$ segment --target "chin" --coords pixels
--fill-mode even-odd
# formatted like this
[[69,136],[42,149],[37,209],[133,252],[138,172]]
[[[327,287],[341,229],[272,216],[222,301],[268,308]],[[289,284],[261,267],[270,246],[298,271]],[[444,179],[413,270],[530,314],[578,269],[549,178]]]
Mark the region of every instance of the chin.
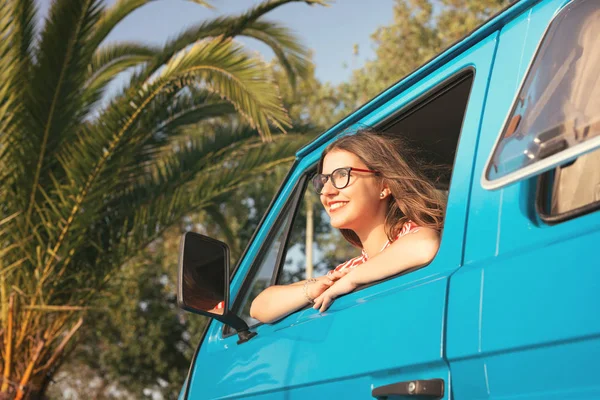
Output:
[[346,220],[342,220],[336,221],[335,219],[331,219],[330,221],[330,225],[334,228],[339,229],[353,229],[352,226],[353,226],[350,222]]

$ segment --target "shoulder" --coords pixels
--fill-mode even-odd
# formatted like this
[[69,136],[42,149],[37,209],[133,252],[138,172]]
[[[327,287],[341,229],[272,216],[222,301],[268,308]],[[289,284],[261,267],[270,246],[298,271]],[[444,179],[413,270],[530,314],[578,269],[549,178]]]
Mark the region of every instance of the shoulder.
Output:
[[411,233],[415,233],[421,230],[422,228],[414,222],[410,220],[403,224],[403,225],[400,231],[393,240],[396,240],[406,235]]
[[430,263],[438,252],[440,241],[439,232],[431,228],[419,226],[413,223],[409,224],[410,220],[404,226],[387,251],[391,253],[393,257],[409,259],[416,265],[424,265]]
[[[396,241],[404,243],[428,243],[437,250],[440,240],[440,233],[436,230],[431,228],[420,226],[412,221],[407,221],[393,240],[393,245]],[[405,239],[398,240],[398,239],[403,238]]]

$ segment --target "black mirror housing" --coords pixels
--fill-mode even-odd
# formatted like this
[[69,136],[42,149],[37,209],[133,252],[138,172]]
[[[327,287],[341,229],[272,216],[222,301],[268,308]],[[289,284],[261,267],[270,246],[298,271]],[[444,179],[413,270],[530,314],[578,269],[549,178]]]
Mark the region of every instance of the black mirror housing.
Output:
[[193,232],[185,232],[181,239],[178,270],[177,303],[180,308],[190,312],[214,318],[232,327],[237,331],[240,338],[239,343],[243,343],[257,334],[250,332],[246,322],[234,313],[229,312],[229,271],[230,255],[228,246],[221,241]]

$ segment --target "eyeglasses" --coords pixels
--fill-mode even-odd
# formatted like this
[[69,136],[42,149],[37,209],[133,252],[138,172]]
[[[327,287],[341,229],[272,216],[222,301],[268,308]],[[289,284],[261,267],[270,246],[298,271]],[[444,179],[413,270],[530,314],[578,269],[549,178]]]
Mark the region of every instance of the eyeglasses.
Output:
[[317,194],[321,195],[326,182],[330,179],[333,186],[337,189],[343,189],[349,184],[350,176],[351,171],[365,172],[369,173],[373,173],[377,174],[379,172],[370,170],[356,168],[350,167],[336,168],[331,174],[317,174],[312,178],[312,182],[315,190]]

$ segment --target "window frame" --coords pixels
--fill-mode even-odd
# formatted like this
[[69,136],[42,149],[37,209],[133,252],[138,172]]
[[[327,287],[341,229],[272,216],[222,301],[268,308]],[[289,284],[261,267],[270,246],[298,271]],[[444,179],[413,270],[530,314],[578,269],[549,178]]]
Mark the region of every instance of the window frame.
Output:
[[310,179],[316,171],[317,164],[315,163],[308,167],[303,173],[302,177],[304,180],[303,184],[298,186],[298,197],[294,206],[294,210],[288,225],[284,243],[280,250],[280,254],[278,254],[277,262],[273,274],[270,285],[271,286],[276,284],[283,269],[282,265],[286,258],[289,242],[291,235],[291,231],[294,225],[295,220],[300,210],[300,205],[304,199],[304,195],[309,185],[311,184]]
[[520,100],[520,94],[529,78],[533,66],[539,55],[540,51],[556,21],[560,17],[571,8],[583,0],[573,0],[564,5],[552,16],[538,42],[516,92],[510,108],[506,116],[485,164],[483,170],[480,181],[481,186],[487,190],[497,190],[518,182],[534,177],[539,177],[555,168],[573,161],[579,157],[596,149],[600,148],[600,136],[591,139],[553,154],[541,159],[535,163],[524,167],[493,180],[488,180],[487,175],[492,166],[493,159],[504,133],[508,128],[514,112]]
[[[284,238],[277,256],[270,286],[275,284],[282,270],[282,264],[287,253],[291,230],[309,181],[312,174],[316,172],[317,163],[313,163],[304,170],[300,178],[293,187],[291,195],[274,222],[266,239],[253,261],[231,306],[231,311],[236,312],[241,306],[241,300],[250,288],[250,284],[258,271],[261,262],[269,250],[282,223],[287,223],[282,234]],[[456,144],[457,150],[461,139],[465,116],[469,105],[472,91],[472,86],[475,80],[476,70],[472,65],[457,71],[453,74],[421,94],[381,121],[374,125],[374,129],[383,130],[424,107],[436,99],[452,90],[467,79],[471,79],[471,85],[463,112],[463,119]],[[353,293],[412,272],[428,266],[424,265],[406,270],[381,280],[364,285],[356,289]],[[238,263],[236,269],[232,274],[232,278],[255,238],[258,227]],[[224,325],[222,331],[222,337],[227,338],[236,334],[232,329]],[[281,187],[259,225],[259,229],[266,216],[271,211],[273,202],[281,195]],[[445,190],[450,189],[456,157],[456,153],[448,186]],[[291,176],[298,164],[294,163],[284,183]],[[248,327],[251,329],[263,325],[264,323],[259,322]],[[301,311],[311,306],[310,304],[294,312],[295,313]],[[286,222],[285,218],[290,217],[290,212],[292,212],[291,218]]]
[[551,170],[542,174],[537,178],[534,203],[536,214],[546,225],[554,225],[571,220],[584,215],[600,210],[600,200],[586,204],[586,205],[558,214],[551,214],[548,210],[549,192],[554,184],[556,179],[555,170]]
[[468,107],[470,103],[473,86],[476,74],[476,68],[473,66],[468,66],[457,71],[453,74],[426,91],[416,98],[406,104],[401,108],[376,124],[373,128],[378,131],[385,131],[393,126],[398,122],[406,118],[457,87],[465,81],[470,79],[470,83],[469,94],[466,100],[466,106],[463,111],[463,116],[460,129],[456,143],[454,158],[451,166],[451,170],[447,185],[440,188],[448,192],[451,185],[458,146],[460,142],[464,125],[464,121]]
[[[235,298],[230,307],[231,312],[237,313],[242,305],[241,303],[256,275],[259,271],[262,262],[270,250],[274,240],[276,239],[279,229],[283,224],[283,229],[281,233],[283,239],[277,255],[269,286],[274,284],[276,273],[280,268],[286,253],[285,251],[289,239],[291,228],[301,200],[304,188],[308,179],[308,168],[294,186],[289,197],[272,225],[266,238],[251,265]],[[237,334],[232,328],[223,323],[222,333],[222,337],[226,338]],[[274,197],[268,211],[264,214],[263,219],[268,215],[272,208],[272,205],[281,193],[281,188]],[[255,238],[257,232],[262,225],[261,221],[249,243],[247,249]],[[264,323],[258,322],[259,323],[249,325],[249,329],[262,325]],[[239,260],[236,271],[246,254],[246,250]],[[290,176],[294,169],[293,167],[290,171]]]

